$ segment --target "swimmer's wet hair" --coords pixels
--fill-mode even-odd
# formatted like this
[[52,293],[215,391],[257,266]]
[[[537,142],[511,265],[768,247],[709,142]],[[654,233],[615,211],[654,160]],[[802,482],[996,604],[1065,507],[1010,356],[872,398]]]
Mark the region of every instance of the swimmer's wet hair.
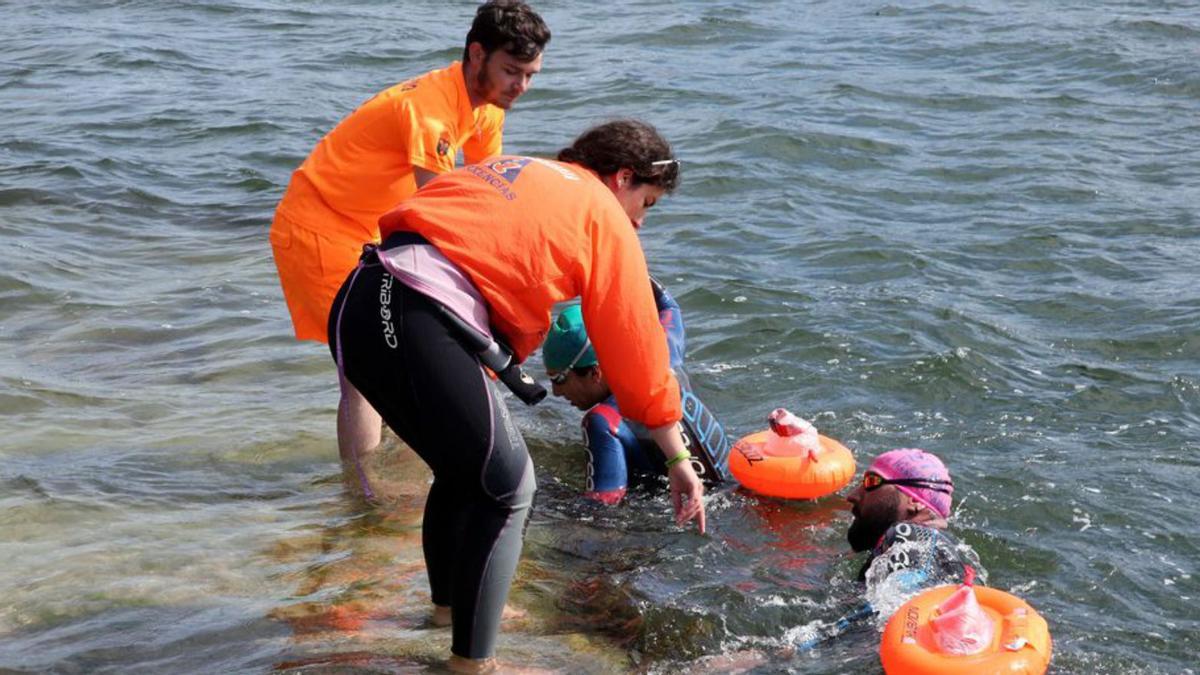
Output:
[[579,164],[603,176],[612,175],[624,167],[633,170],[635,184],[647,183],[671,192],[677,187],[679,180],[679,163],[673,156],[671,146],[652,125],[632,119],[622,119],[605,123],[588,129],[575,140],[570,147],[559,150],[557,160]]
[[488,56],[499,48],[522,62],[530,62],[540,55],[551,38],[551,32],[544,21],[530,6],[518,0],[492,0],[480,6],[466,38],[463,56],[463,63],[469,62],[469,45],[478,41]]

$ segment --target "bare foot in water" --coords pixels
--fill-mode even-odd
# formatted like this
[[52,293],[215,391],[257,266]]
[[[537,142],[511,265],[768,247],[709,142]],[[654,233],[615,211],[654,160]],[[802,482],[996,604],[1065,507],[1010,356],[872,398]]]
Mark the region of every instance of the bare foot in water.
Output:
[[432,625],[436,627],[446,627],[451,625],[452,621],[451,608],[442,606],[435,605],[432,613],[431,620]]
[[447,663],[447,667],[449,671],[457,673],[467,673],[474,674],[495,673],[499,671],[499,666],[495,658],[479,659],[469,659],[455,655],[451,655]]
[[488,674],[495,673],[499,674],[548,675],[558,672],[529,666],[517,666],[510,663],[500,663],[495,658],[479,659],[468,659],[452,654],[447,663],[447,669],[455,673]]
[[[433,626],[438,627],[446,627],[452,625],[452,617],[451,608],[435,605],[433,611],[430,621]],[[502,612],[502,621],[516,620],[523,619],[527,616],[527,611],[506,604]]]
[[503,609],[502,614],[502,621],[525,619],[527,615],[527,611],[506,604]]

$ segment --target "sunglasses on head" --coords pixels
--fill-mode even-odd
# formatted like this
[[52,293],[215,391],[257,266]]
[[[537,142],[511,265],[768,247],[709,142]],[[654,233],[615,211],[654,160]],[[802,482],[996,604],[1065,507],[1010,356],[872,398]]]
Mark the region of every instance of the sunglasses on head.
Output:
[[888,484],[900,486],[920,488],[948,494],[952,493],[953,485],[951,481],[932,479],[911,478],[887,479],[873,472],[868,472],[863,475],[862,486],[865,491],[870,492]]
[[557,385],[561,385],[565,383],[570,373],[590,346],[590,338],[586,338],[584,344],[571,361],[559,372],[549,378],[552,384]]
[[672,180],[679,170],[680,162],[678,159],[672,158],[661,160],[653,161],[649,163],[650,170],[641,178],[648,179],[655,179]]

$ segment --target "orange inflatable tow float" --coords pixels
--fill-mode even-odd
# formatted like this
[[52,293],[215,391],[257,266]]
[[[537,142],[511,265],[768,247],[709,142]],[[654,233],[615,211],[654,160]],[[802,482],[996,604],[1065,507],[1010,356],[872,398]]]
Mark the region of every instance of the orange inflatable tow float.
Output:
[[856,466],[851,451],[834,439],[820,435],[812,425],[779,407],[767,417],[771,428],[744,437],[735,444],[729,456],[729,469],[744,488],[764,495],[793,499],[815,499],[835,492],[849,483],[855,473]]
[[923,592],[904,605],[890,618],[881,638],[880,659],[887,675],[927,674],[948,675],[983,675],[993,673],[1041,675],[1050,662],[1052,643],[1046,621],[1022,599],[997,589],[971,586],[969,578],[966,584],[940,586]]

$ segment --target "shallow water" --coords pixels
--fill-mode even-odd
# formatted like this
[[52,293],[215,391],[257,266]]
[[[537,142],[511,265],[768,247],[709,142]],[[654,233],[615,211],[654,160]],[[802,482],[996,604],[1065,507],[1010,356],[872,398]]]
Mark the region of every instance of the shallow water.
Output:
[[[955,532],[981,554],[992,585],[1022,595],[1048,619],[1056,642],[1052,673],[1192,672],[1200,649],[1194,489],[1200,470],[1200,303],[1196,206],[1200,201],[1200,9],[1183,2],[786,3],[689,0],[671,3],[539,4],[555,33],[544,72],[507,121],[507,149],[549,155],[588,124],[624,114],[646,118],[667,133],[685,162],[682,189],[655,209],[641,235],[654,272],[667,282],[686,312],[692,384],[735,434],[757,430],[771,407],[788,406],[855,450],[860,463],[893,446],[922,446],[945,457],[958,484]],[[325,130],[379,88],[456,59],[472,4],[290,3],[250,0],[184,5],[139,1],[0,4],[0,253],[0,457],[0,667],[21,672],[424,672],[444,656],[449,632],[427,629],[418,529],[426,470],[393,442],[378,467],[390,507],[371,511],[345,491],[335,456],[333,365],[322,347],[292,341],[265,233],[290,173]],[[874,628],[864,627],[796,658],[773,651],[788,630],[832,617],[859,592],[843,534],[849,519],[839,498],[787,504],[727,491],[710,498],[710,536],[671,527],[664,498],[642,495],[615,511],[581,505],[577,414],[559,400],[530,409],[511,401],[538,464],[540,492],[513,600],[530,613],[506,629],[500,654],[528,666],[580,672],[717,668],[713,659],[765,644],[760,672],[879,672]]]

